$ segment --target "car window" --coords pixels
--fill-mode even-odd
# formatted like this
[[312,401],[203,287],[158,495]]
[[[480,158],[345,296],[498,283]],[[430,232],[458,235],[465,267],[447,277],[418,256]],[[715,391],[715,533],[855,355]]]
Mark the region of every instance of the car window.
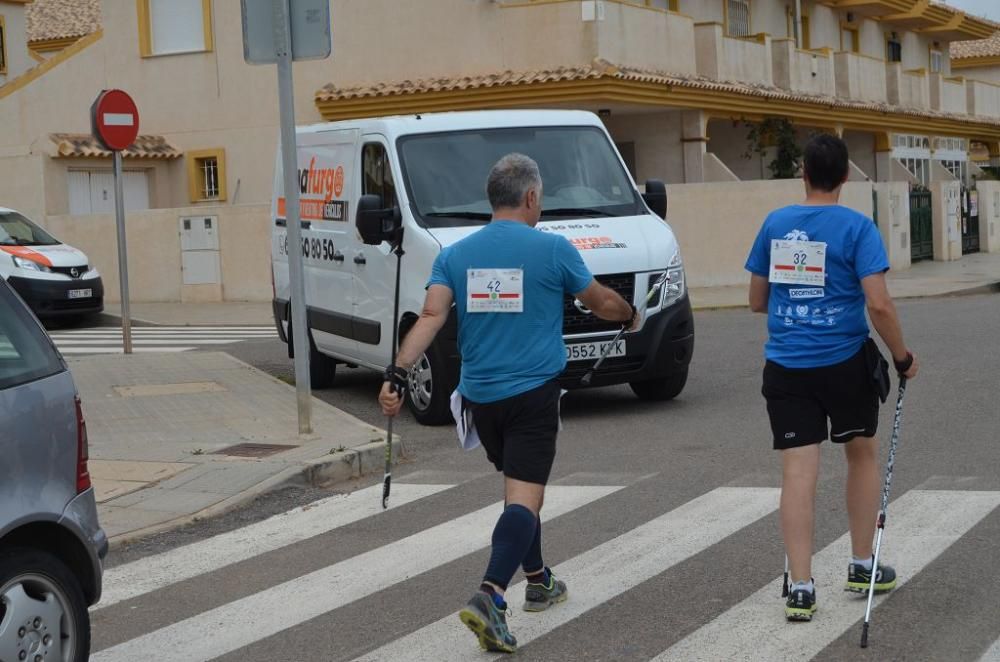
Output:
[[0,211],[0,245],[31,246],[38,246],[57,245],[59,242],[31,221],[16,212],[10,211]]
[[65,369],[63,362],[36,321],[23,304],[9,288],[6,284],[0,281],[0,390],[6,389],[57,374]]

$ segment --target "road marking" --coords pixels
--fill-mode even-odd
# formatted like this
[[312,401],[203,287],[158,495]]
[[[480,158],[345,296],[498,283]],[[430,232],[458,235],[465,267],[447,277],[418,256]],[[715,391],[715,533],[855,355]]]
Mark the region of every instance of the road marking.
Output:
[[[59,347],[59,351],[65,355],[100,354],[123,354],[123,347]],[[134,353],[176,353],[196,350],[198,348],[193,346],[169,347],[133,347]]]
[[[154,339],[139,337],[134,337],[132,341],[134,345],[154,345],[167,346],[188,344],[205,345],[213,345],[232,344],[242,339],[214,338],[201,340],[189,337],[174,339]],[[57,346],[71,346],[82,347],[107,346],[109,342],[115,342],[120,341],[120,337],[115,339],[76,339],[65,341],[57,341]]]
[[[102,651],[91,656],[92,662],[129,662],[146,658],[155,650],[158,662],[190,662],[210,660],[258,641],[488,546],[494,524],[504,505],[499,502],[487,507],[351,558]],[[623,486],[550,486],[546,494],[546,519],[557,517],[620,490]]]
[[[375,485],[352,493],[333,496],[247,526],[201,541],[106,570],[104,574],[104,590],[98,610],[118,603],[209,572],[297,543],[383,512],[380,499],[382,485]],[[395,508],[452,488],[448,485],[399,483],[394,486],[391,507]]]
[[[848,630],[856,627],[858,636],[865,607],[865,597],[842,591],[850,549],[850,535],[846,534],[816,554],[813,564],[814,577],[818,586],[819,611],[805,633],[801,625],[785,623],[779,593],[781,577],[777,576],[763,588],[656,657],[653,662],[683,661],[754,660],[811,659]],[[887,561],[898,571],[898,586],[902,586],[959,539],[1000,504],[1000,492],[940,491],[915,491],[906,493],[890,505],[883,544]],[[877,650],[879,635],[877,610],[873,615],[870,634],[872,645]]]
[[[773,488],[742,488],[722,487],[707,493],[665,514],[561,564],[554,569],[555,574],[569,582],[570,597],[567,602],[545,612],[526,615],[513,602],[523,600],[525,582],[509,588],[512,607],[508,622],[520,646],[536,639],[709,547],[778,509],[780,490]],[[411,662],[436,662],[497,659],[494,655],[478,651],[473,638],[453,614],[358,659],[367,662],[407,659]]]
[[993,643],[993,644],[980,659],[979,662],[1000,662],[1000,639],[999,639]]
[[[133,344],[137,352],[170,351],[191,351],[202,347],[240,343],[249,340],[273,340],[278,338],[274,327],[139,327],[132,330]],[[97,327],[52,332],[49,337],[63,353],[69,355],[94,354],[122,354],[121,330],[114,327]]]

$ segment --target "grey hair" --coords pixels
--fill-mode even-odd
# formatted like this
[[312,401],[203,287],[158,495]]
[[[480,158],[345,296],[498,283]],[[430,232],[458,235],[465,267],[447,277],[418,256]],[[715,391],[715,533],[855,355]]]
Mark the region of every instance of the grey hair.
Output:
[[518,153],[511,153],[501,159],[494,165],[489,174],[486,189],[490,205],[494,209],[517,208],[521,207],[528,192],[532,190],[539,190],[542,185],[541,175],[537,163],[529,157]]

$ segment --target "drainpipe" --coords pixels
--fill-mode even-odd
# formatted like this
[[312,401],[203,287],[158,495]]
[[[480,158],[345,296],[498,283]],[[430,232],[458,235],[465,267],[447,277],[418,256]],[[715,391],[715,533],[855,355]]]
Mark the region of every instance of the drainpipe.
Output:
[[795,39],[797,48],[801,49],[803,45],[802,32],[802,13],[801,0],[795,0],[795,10],[794,23]]

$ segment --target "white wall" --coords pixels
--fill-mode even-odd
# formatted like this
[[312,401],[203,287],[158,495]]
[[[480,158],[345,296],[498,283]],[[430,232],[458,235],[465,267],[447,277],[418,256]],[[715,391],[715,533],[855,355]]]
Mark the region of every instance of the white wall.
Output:
[[636,180],[641,184],[648,179],[659,179],[669,183],[684,183],[685,179],[683,161],[681,111],[674,111],[634,115],[613,115],[603,120],[616,143],[631,142],[635,143],[636,171]]

